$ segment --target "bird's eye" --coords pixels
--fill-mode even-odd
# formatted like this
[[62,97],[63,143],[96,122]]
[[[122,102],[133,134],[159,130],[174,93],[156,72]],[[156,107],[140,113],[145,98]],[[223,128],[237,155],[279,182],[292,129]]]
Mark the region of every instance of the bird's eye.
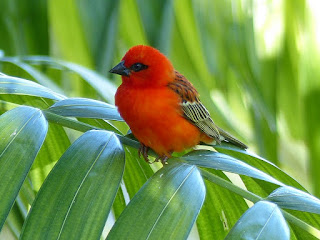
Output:
[[129,68],[135,72],[137,72],[148,68],[148,66],[141,63],[135,63]]

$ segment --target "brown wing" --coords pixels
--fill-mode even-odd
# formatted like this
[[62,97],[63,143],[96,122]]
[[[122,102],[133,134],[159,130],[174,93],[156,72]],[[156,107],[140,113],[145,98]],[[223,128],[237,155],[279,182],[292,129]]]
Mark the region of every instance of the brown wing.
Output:
[[220,134],[217,127],[212,120],[208,111],[202,103],[200,102],[198,93],[192,84],[182,75],[176,71],[176,76],[175,81],[168,83],[168,87],[177,93],[181,98],[181,106],[185,117],[201,130],[207,135],[215,140],[220,143],[221,137],[220,139]]
[[199,99],[199,95],[194,87],[183,75],[176,71],[175,72],[175,81],[169,83],[168,87],[177,93],[181,98],[181,105],[185,118],[190,121],[207,135],[212,138],[217,142],[226,141],[231,143],[241,148],[247,149],[247,146],[225,131],[216,125],[213,121],[208,111]]

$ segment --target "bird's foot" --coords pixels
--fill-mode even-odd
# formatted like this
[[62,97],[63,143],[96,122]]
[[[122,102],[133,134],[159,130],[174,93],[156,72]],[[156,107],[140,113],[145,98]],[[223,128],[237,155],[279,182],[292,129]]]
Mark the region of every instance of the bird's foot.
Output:
[[154,162],[160,162],[164,165],[167,165],[168,164],[167,159],[168,161],[169,157],[165,155],[161,156],[158,156],[155,160]]
[[142,154],[142,156],[147,163],[151,164],[155,162],[160,162],[164,165],[168,165],[167,160],[170,158],[171,154],[170,155],[170,156],[165,155],[159,156],[153,161],[151,161],[148,157],[148,152],[150,148],[149,147],[144,145],[145,144],[140,143],[140,146],[138,150],[138,154],[139,158]]
[[140,146],[138,150],[138,156],[140,157],[142,155],[145,161],[150,164],[152,163],[148,157],[148,155],[149,147],[145,146],[144,144],[140,143]]

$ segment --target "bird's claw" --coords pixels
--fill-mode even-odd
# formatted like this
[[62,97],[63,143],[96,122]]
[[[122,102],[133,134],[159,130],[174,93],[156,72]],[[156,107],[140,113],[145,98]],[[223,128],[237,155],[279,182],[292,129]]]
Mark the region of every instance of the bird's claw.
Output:
[[167,159],[168,161],[169,157],[165,155],[161,156],[158,156],[155,160],[154,162],[160,162],[164,165],[167,165],[168,164]]
[[164,165],[168,164],[167,161],[169,158],[169,157],[165,155],[161,156],[159,156],[153,161],[151,161],[148,157],[148,155],[149,147],[145,146],[144,144],[140,143],[140,146],[138,150],[138,155],[140,158],[142,154],[142,156],[147,163],[151,164],[155,162],[160,162]]
[[149,147],[145,146],[144,144],[140,143],[140,146],[138,150],[138,156],[140,157],[142,155],[144,159],[147,163],[152,164],[153,162],[152,163],[148,157],[148,155]]

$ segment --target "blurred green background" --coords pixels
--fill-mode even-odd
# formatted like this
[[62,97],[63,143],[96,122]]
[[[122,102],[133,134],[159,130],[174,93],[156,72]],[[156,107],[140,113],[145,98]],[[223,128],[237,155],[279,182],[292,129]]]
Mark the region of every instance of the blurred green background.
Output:
[[108,70],[117,63],[132,45],[145,44],[156,47],[171,59],[176,69],[185,75],[198,89],[203,102],[211,113],[216,123],[239,138],[250,146],[250,150],[273,162],[294,177],[315,195],[320,197],[320,129],[319,125],[320,113],[320,16],[318,12],[320,5],[319,0],[227,0],[223,1],[203,0],[157,0],[153,1],[133,0],[110,1],[104,0],[0,0],[1,13],[0,18],[0,72],[33,80],[31,72],[44,73],[56,84],[45,82],[40,83],[49,87],[59,86],[68,96],[78,96],[102,99],[89,85],[71,72],[62,71],[39,64],[15,64],[10,57],[14,56],[45,55],[58,59],[76,63],[92,69],[109,78],[116,85],[120,85],[120,78],[109,74]]

